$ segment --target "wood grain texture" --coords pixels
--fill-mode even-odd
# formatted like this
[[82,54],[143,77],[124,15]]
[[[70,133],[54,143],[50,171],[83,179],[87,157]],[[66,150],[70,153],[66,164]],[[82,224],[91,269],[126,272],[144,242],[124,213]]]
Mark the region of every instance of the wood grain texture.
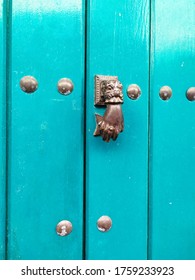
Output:
[[3,6],[3,0],[1,0],[0,3],[0,43],[1,41],[0,48],[0,226],[0,259],[5,259],[5,235],[6,225],[5,227],[6,221],[5,223],[6,217],[6,190],[5,192],[6,186],[6,101],[5,78],[6,77],[5,56],[6,52],[5,47],[6,46],[5,41],[6,39],[4,30],[5,24],[5,6]]
[[[186,99],[185,94],[189,87],[195,86],[195,4],[195,0],[165,1],[156,0],[153,4],[152,11],[152,60],[151,85],[152,95],[151,102],[151,134],[150,197],[150,259],[195,259],[195,253],[195,179],[194,175],[195,171],[194,163],[195,159],[195,102],[191,102]],[[171,86],[173,93],[173,97],[168,101],[164,101],[159,98],[159,89],[165,85]]]
[[[10,116],[9,131],[9,144],[8,219],[8,259],[82,259],[83,225],[83,85],[84,54],[83,43],[84,38],[83,27],[83,5],[81,0],[33,1],[14,0],[12,11],[12,61],[11,65],[12,81],[12,88],[9,99]],[[32,74],[39,82],[38,90],[32,94],[27,94],[22,91],[19,85],[21,77]],[[74,92],[68,96],[60,95],[57,90],[57,81],[64,77],[72,79],[74,86]],[[73,232],[66,237],[59,237],[55,231],[57,223],[65,219],[70,220],[73,225]]]
[[[86,259],[147,259],[147,187],[148,143],[148,94],[149,42],[149,1],[145,0],[141,1],[123,0],[119,1],[111,0],[90,0],[88,4],[88,17],[87,86],[87,122],[86,131],[87,135],[86,156],[86,180],[87,186],[86,191]],[[101,138],[96,138],[92,135],[95,128],[95,113],[102,114],[106,110],[94,107],[94,75],[107,75],[118,76],[124,87],[124,102],[123,108],[125,125],[124,132],[120,134],[116,142],[104,143]],[[95,222],[103,215],[108,215],[112,219],[113,225],[111,230],[105,233],[99,232]],[[131,83],[136,83],[142,88],[142,96],[136,101],[129,100],[125,91]]]

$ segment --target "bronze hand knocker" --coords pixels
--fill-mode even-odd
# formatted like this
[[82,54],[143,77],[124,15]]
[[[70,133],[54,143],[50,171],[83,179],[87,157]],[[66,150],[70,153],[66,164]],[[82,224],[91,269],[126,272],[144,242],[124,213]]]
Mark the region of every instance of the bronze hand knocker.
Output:
[[123,113],[122,112],[121,105],[123,102],[122,85],[116,76],[106,76],[97,75],[95,78],[95,106],[107,106],[104,116],[96,114],[96,128],[93,136],[102,136],[103,141],[109,142],[111,138],[116,141],[119,133],[123,131],[124,125]]

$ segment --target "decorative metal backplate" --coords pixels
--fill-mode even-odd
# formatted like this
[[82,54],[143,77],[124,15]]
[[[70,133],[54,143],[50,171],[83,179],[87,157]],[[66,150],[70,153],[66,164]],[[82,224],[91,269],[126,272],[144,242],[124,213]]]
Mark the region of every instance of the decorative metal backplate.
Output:
[[101,83],[107,81],[112,81],[116,82],[118,79],[118,77],[116,76],[110,76],[96,75],[95,78],[95,103],[94,101],[95,106],[104,106],[106,105],[105,100],[104,94],[102,93],[101,88]]

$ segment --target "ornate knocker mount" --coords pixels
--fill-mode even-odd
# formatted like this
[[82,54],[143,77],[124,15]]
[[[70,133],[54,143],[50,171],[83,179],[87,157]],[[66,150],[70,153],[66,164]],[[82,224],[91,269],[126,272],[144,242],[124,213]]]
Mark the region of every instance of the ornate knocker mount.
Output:
[[124,127],[124,122],[122,110],[121,105],[123,102],[123,96],[122,89],[123,87],[119,80],[117,76],[109,76],[95,75],[95,106],[107,106],[104,116],[98,115],[100,114],[95,114],[96,120],[96,128],[94,132],[94,136],[101,136],[104,141],[109,142],[111,138],[116,141],[119,133],[123,131]]

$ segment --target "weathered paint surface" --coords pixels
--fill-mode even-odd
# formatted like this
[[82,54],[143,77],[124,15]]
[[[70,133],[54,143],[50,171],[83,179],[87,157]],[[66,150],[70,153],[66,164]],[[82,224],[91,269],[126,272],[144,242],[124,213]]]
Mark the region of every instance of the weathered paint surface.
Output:
[[[86,131],[87,135],[86,156],[86,181],[87,185],[86,216],[86,259],[147,259],[147,179],[148,145],[148,84],[149,52],[149,0],[135,1],[124,0],[120,1],[100,0],[90,0],[88,4],[88,28],[87,75],[87,122]],[[116,142],[104,143],[101,138],[95,138],[93,134],[95,127],[95,113],[102,114],[105,109],[94,108],[94,78],[96,74],[118,76],[124,87],[124,103],[122,107],[124,114],[125,127],[124,132],[120,134]],[[136,101],[132,101],[127,97],[126,92],[128,85],[136,82],[142,88],[142,96]],[[96,222],[103,215],[108,215],[112,220],[112,229],[105,233],[98,231]]]
[[[152,46],[151,113],[151,137],[150,180],[150,258],[155,259],[195,259],[195,175],[195,169],[194,165],[195,157],[195,102],[191,102],[186,99],[185,94],[189,87],[195,86],[195,4],[195,0],[165,1],[157,0],[153,2],[152,13]],[[173,93],[173,97],[168,101],[164,101],[159,98],[159,89],[165,85],[171,86]]]
[[[9,96],[9,130],[8,165],[9,169],[8,192],[8,259],[82,259],[83,227],[83,119],[83,72],[84,66],[83,55],[84,51],[83,16],[83,5],[81,0],[64,0],[54,1],[50,0],[42,2],[38,1],[30,1],[14,0],[12,10],[12,24],[11,28],[12,42],[10,51],[11,63],[10,67],[12,87]],[[31,94],[24,93],[20,88],[20,79],[28,74],[35,77],[39,83],[37,91]],[[64,77],[71,78],[75,86],[73,94],[67,96],[61,95],[57,90],[57,81]],[[55,228],[58,222],[67,219],[73,223],[73,232],[66,237],[61,237],[56,234]]]

